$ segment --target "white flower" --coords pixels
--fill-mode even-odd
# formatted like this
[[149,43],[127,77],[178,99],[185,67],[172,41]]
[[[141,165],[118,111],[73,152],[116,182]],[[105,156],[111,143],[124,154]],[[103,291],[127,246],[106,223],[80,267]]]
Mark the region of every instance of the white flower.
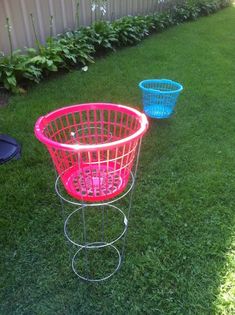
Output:
[[98,6],[98,4],[94,3],[92,3],[91,11],[92,10],[94,12]]
[[85,72],[89,71],[88,70],[88,66],[84,66],[84,68],[83,66],[81,70]]
[[10,33],[12,30],[12,26],[8,24],[5,24],[5,26],[9,31]]
[[104,15],[105,15],[107,11],[106,9],[106,5],[104,4],[100,6],[100,10],[103,16]]

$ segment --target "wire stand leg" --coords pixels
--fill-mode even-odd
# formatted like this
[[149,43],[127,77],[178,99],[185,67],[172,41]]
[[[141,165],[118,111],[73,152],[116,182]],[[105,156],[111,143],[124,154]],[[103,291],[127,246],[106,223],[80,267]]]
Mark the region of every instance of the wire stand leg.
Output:
[[105,222],[104,224],[105,217],[104,212],[105,212],[104,205],[102,207],[102,232],[101,239],[103,243],[105,238],[104,237],[104,226]]
[[138,144],[137,155],[135,166],[134,175],[134,183],[132,188],[130,192],[129,203],[129,205],[127,215],[127,229],[125,234],[123,238],[122,253],[121,255],[122,259],[122,263],[124,262],[125,256],[125,252],[126,240],[128,232],[128,228],[129,222],[130,212],[132,207],[133,195],[135,187],[135,184],[137,172],[139,161],[140,152],[141,144],[142,140],[140,139]]
[[87,236],[86,225],[85,216],[85,212],[84,210],[85,206],[82,206],[82,213],[83,229],[83,240],[85,245],[84,247],[85,253],[84,257],[85,263],[85,270],[86,276],[88,279],[89,274],[88,273],[88,266],[87,249]]

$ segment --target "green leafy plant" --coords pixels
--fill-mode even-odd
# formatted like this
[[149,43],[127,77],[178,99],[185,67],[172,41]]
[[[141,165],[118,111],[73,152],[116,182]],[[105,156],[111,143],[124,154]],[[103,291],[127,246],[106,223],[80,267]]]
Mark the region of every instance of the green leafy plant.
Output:
[[131,17],[132,16],[128,16],[114,22],[113,24],[118,38],[118,46],[122,46],[133,45],[139,42],[143,37],[145,31],[147,36],[147,29],[145,29],[145,30],[141,32],[140,21],[137,23],[137,18]]
[[170,26],[175,24],[175,22],[172,16],[172,13],[167,12],[163,12],[159,14],[158,13],[153,15],[153,22],[155,26],[156,31],[160,31],[165,29]]
[[172,14],[172,17],[174,21],[174,24],[178,24],[188,20],[193,20],[197,19],[200,14],[200,8],[195,4],[194,3],[186,2],[185,4],[181,5],[175,6]]
[[115,47],[118,41],[118,37],[116,32],[112,23],[105,21],[96,21],[98,22],[94,22],[92,26],[90,27],[85,28],[83,31],[90,39],[96,51],[101,50],[115,50]]
[[137,31],[138,32],[141,39],[149,35],[149,32],[153,25],[151,22],[151,21],[148,16],[143,16],[145,17],[139,16],[135,16],[133,19],[133,23]]
[[58,71],[58,65],[62,65],[63,61],[57,53],[57,49],[55,48],[45,46],[40,49],[40,53],[38,55],[37,50],[36,50],[32,48],[28,49],[29,63],[32,64],[41,69],[41,70],[44,74],[48,74],[49,72],[53,72]]
[[31,63],[27,55],[21,54],[21,50],[16,50],[9,56],[4,56],[4,54],[1,54],[0,59],[0,85],[1,85],[8,90],[15,93],[23,92],[23,88],[19,86],[19,82],[22,82],[24,79],[39,83],[42,76],[42,72],[40,68],[35,65]]
[[148,27],[148,32],[150,33],[156,31],[156,26],[154,20],[154,15],[146,15],[144,18],[146,25],[147,29]]
[[92,45],[92,41],[83,31],[83,29],[73,32],[66,32],[64,35],[60,36],[55,40],[54,39],[54,44],[60,51],[60,53],[59,53],[65,64],[69,65],[69,66],[73,64],[78,64],[87,65],[85,64],[94,62],[94,60],[92,56],[94,54],[95,50],[93,43]]
[[[210,14],[213,13],[219,9],[219,2],[213,1],[207,2],[209,1],[202,1],[204,0],[200,1],[199,0],[198,7],[200,11],[200,15],[204,15],[205,16]],[[221,4],[226,2],[224,1],[220,1]]]

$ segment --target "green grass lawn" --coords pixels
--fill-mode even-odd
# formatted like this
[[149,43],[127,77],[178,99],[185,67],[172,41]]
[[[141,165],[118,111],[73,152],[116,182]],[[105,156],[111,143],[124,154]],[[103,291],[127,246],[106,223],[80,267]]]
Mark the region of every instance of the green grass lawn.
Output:
[[[99,60],[85,73],[75,71],[49,80],[30,89],[27,95],[12,97],[8,107],[0,109],[0,132],[12,135],[22,143],[23,155],[21,160],[11,162],[0,166],[0,241],[1,259],[0,282],[0,315],[23,314],[36,315],[59,314],[63,315],[92,314],[141,314],[188,315],[235,314],[235,245],[234,241],[235,217],[234,213],[235,205],[235,61],[235,7],[230,7],[212,16],[172,28],[160,34],[154,35],[137,46],[119,51]],[[119,273],[109,280],[101,284],[88,284],[78,280],[70,267],[69,252],[63,233],[63,223],[60,204],[54,192],[54,174],[48,153],[35,138],[33,131],[35,121],[39,116],[59,107],[71,104],[96,101],[120,103],[141,108],[141,96],[137,86],[140,80],[154,77],[169,78],[183,83],[184,91],[178,102],[176,115],[167,121],[150,120],[150,128],[143,142],[136,189],[131,213],[125,263]]]

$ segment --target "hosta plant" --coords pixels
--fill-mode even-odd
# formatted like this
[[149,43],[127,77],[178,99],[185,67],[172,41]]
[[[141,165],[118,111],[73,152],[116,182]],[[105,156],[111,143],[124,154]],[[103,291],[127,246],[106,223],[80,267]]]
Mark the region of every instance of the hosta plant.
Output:
[[28,55],[21,54],[21,50],[16,50],[10,56],[6,56],[2,53],[0,57],[0,85],[1,85],[8,90],[15,93],[22,91],[22,87],[18,86],[18,82],[20,82],[24,79],[36,82],[37,84],[41,78],[42,72],[41,68],[37,66],[30,62]]

